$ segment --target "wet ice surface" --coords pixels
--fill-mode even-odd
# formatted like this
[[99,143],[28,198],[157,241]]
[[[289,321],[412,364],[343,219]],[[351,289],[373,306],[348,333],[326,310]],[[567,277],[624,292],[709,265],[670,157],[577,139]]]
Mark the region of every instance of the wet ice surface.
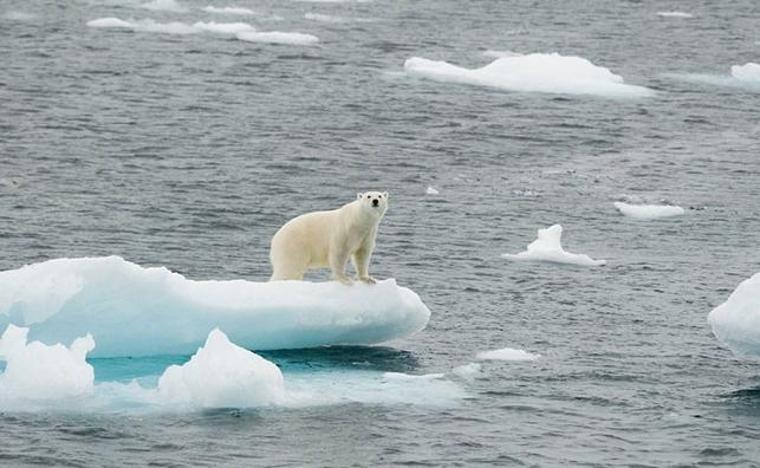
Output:
[[[390,190],[391,203],[373,260],[373,276],[396,279],[418,293],[433,313],[423,333],[376,348],[344,347],[262,354],[305,390],[334,388],[344,403],[294,408],[192,411],[145,415],[128,406],[118,413],[4,412],[0,417],[0,450],[7,463],[133,463],[265,465],[447,463],[648,465],[729,464],[749,466],[757,459],[760,401],[758,362],[738,358],[715,338],[705,316],[757,271],[758,187],[756,88],[732,77],[731,66],[757,62],[757,24],[752,1],[729,5],[704,1],[682,5],[605,2],[479,2],[429,1],[393,4],[374,2],[179,2],[186,12],[151,11],[134,2],[5,2],[0,8],[0,100],[0,217],[0,272],[52,258],[117,254],[144,266],[163,266],[197,280],[267,279],[267,243],[280,224],[303,211],[338,207],[365,189]],[[413,55],[475,69],[493,62],[483,51],[541,52],[584,57],[657,94],[633,101],[518,92],[405,78],[402,63]],[[87,21],[104,17],[184,24],[245,21],[260,31],[302,32],[320,38],[310,47],[243,42],[221,34],[154,34],[86,27]],[[609,260],[603,269],[505,262],[498,255],[525,247],[538,229],[554,223],[566,228],[565,249]],[[656,222],[632,222],[610,205],[623,192],[650,201],[675,200],[687,214]],[[388,386],[403,383],[382,377],[389,372],[420,376],[444,373],[445,379],[411,381],[445,386],[395,402],[376,398]],[[507,346],[542,354],[535,362],[481,361],[479,373],[468,367],[478,352]],[[92,359],[96,385],[136,372],[134,361]],[[158,377],[168,365],[187,362],[188,356],[139,359],[139,370]],[[208,5],[248,7],[258,14],[239,18],[202,11]],[[306,14],[369,19],[373,22],[329,22],[306,19]],[[720,83],[667,78],[666,73],[710,75]],[[655,13],[672,7],[691,13],[693,18],[666,18]],[[424,194],[431,183],[442,195]],[[464,393],[447,394],[451,382]]]

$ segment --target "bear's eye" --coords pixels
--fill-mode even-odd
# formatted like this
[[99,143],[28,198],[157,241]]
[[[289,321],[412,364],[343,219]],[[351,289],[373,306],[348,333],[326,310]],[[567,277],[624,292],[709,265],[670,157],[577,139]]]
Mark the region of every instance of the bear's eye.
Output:
[[367,195],[368,200],[370,197],[370,195]]

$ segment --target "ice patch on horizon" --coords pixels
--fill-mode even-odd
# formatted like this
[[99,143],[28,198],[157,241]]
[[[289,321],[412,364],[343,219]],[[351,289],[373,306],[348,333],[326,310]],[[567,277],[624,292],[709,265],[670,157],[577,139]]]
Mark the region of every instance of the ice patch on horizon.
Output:
[[556,53],[548,54],[535,53],[519,56],[498,58],[486,66],[475,69],[464,68],[442,61],[435,61],[417,57],[408,58],[404,64],[404,69],[407,75],[439,81],[489,87],[512,91],[588,95],[595,95],[605,97],[644,97],[654,95],[654,91],[645,87],[625,84],[622,77],[612,73],[609,69],[596,65],[584,58],[573,56],[563,56]]
[[187,10],[175,0],[153,0],[146,3],[141,4],[139,8],[155,11],[184,12]]
[[514,361],[532,361],[540,358],[540,355],[528,352],[522,349],[504,348],[501,349],[485,351],[477,353],[476,358],[480,360],[491,360]]
[[426,190],[426,194],[429,195],[439,195],[440,192],[438,190],[431,186],[428,186]]
[[719,341],[738,355],[760,357],[760,273],[756,273],[751,277],[741,282],[724,303],[718,306],[709,313],[708,320],[714,334]]
[[236,15],[253,15],[256,13],[254,11],[247,8],[239,7],[222,7],[206,6],[202,10],[209,13],[219,14]]
[[158,395],[164,400],[173,404],[187,405],[204,408],[247,408],[279,404],[286,400],[283,375],[276,365],[252,352],[231,343],[226,335],[217,328],[210,332],[204,345],[184,365],[171,365],[158,380]]
[[689,13],[680,11],[658,11],[657,15],[662,17],[685,18],[693,18],[693,15]]
[[118,257],[107,257],[51,260],[0,273],[0,325],[10,323],[31,328],[30,337],[49,343],[68,342],[89,332],[98,342],[96,356],[139,356],[163,354],[191,354],[204,342],[210,330],[216,327],[226,331],[232,341],[245,348],[259,350],[312,347],[333,344],[374,344],[409,335],[425,328],[431,312],[413,291],[398,286],[394,279],[383,280],[374,285],[358,284],[346,286],[336,282],[315,283],[303,281],[257,282],[242,280],[218,281],[194,281],[164,268],[145,268]]
[[237,39],[248,42],[266,43],[273,44],[302,45],[313,45],[319,42],[318,37],[308,34],[292,32],[281,32],[277,31],[263,32],[253,32],[243,32],[236,34]]
[[527,246],[527,250],[516,254],[502,254],[502,257],[514,261],[537,261],[566,264],[572,264],[582,266],[601,266],[606,264],[606,260],[595,260],[584,254],[576,254],[565,251],[561,245],[562,225],[556,224],[548,228],[538,230],[538,235],[537,239]]
[[641,220],[647,220],[663,218],[683,215],[685,212],[683,208],[679,206],[669,205],[654,205],[632,204],[621,202],[614,202],[613,204],[620,213],[628,217]]
[[741,81],[754,82],[760,84],[760,64],[749,62],[744,65],[733,65],[731,68],[731,75],[735,78]]
[[91,394],[93,390],[94,372],[93,367],[85,361],[88,353],[96,346],[91,335],[76,338],[68,348],[60,343],[48,346],[38,341],[27,342],[28,328],[18,327],[9,324],[0,340],[0,360],[6,361],[5,371],[0,374],[0,405],[5,406],[14,402],[21,404],[29,402],[39,402],[77,398]]

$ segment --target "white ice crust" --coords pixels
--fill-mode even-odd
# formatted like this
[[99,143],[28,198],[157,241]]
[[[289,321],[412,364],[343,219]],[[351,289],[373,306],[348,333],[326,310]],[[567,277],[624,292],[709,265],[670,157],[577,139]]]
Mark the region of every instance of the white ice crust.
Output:
[[644,205],[630,204],[622,202],[613,202],[615,208],[625,216],[641,220],[647,220],[663,218],[683,215],[685,212],[683,208],[679,206],[669,205]]
[[431,312],[413,291],[396,285],[395,280],[389,279],[370,285],[359,283],[347,286],[334,282],[315,283],[302,281],[256,282],[241,280],[219,281],[194,281],[163,268],[144,268],[116,256],[106,257],[51,260],[0,273],[0,326],[4,322],[32,328],[29,336],[47,343],[69,342],[90,332],[98,343],[93,356],[133,356],[163,354],[191,354],[202,344],[210,330],[218,327],[227,332],[232,341],[248,349],[260,350],[309,347],[336,344],[374,344],[409,335],[425,328]]
[[95,342],[90,334],[76,339],[67,347],[59,343],[49,346],[37,341],[27,342],[28,329],[9,325],[0,339],[0,360],[7,362],[5,370],[0,376],[0,407],[13,403],[26,402],[39,402],[70,399],[89,395],[93,392],[94,372],[92,366],[85,361],[87,354],[94,348]]
[[607,264],[605,260],[595,260],[584,254],[576,254],[565,251],[561,245],[562,225],[556,224],[548,228],[538,230],[538,235],[537,239],[527,246],[527,250],[516,254],[502,254],[502,257],[514,261],[539,261],[556,263],[571,264],[583,266],[599,266]]
[[477,359],[482,360],[491,360],[514,361],[530,361],[538,359],[541,355],[530,353],[522,349],[507,348],[479,352],[476,356]]
[[760,273],[756,273],[748,279],[741,282],[725,302],[711,311],[708,316],[708,322],[718,340],[739,355],[746,355],[760,357]]
[[168,402],[203,408],[213,408],[232,407],[241,408],[280,404],[285,401],[286,395],[282,373],[276,365],[252,352],[231,343],[226,335],[218,329],[214,329],[208,336],[205,343],[188,362],[182,365],[171,365],[158,380],[158,392],[161,399]]
[[417,57],[408,58],[403,66],[408,75],[444,82],[450,82],[498,88],[513,91],[595,95],[607,97],[640,97],[654,95],[653,91],[645,87],[625,84],[622,77],[613,73],[607,68],[595,65],[585,58],[574,56],[563,56],[556,53],[546,54],[535,53],[531,54],[501,57],[486,66],[475,69],[468,69],[442,61],[435,61]]
[[735,78],[742,81],[752,82],[756,82],[760,83],[760,64],[750,62],[743,65],[733,65],[731,68],[731,75]]

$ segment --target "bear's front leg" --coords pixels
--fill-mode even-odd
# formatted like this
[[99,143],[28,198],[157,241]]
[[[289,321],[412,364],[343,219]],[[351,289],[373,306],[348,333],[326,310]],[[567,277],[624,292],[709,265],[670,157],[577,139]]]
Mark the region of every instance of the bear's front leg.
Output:
[[368,269],[371,256],[371,249],[364,246],[357,250],[352,257],[353,264],[357,273],[356,279],[369,284],[374,284],[377,282],[373,277],[369,276]]
[[348,254],[346,250],[331,250],[329,257],[329,262],[332,273],[331,278],[346,285],[350,285],[354,282],[345,274],[345,269],[348,258]]

